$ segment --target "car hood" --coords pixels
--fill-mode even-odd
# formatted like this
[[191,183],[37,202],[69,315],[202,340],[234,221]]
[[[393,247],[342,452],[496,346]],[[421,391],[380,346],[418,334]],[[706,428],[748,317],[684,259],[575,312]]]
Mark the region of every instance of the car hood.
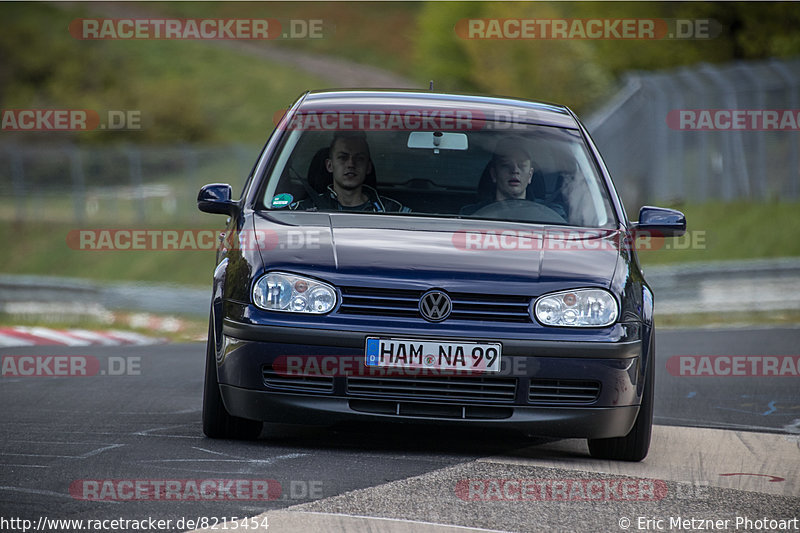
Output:
[[521,223],[443,218],[342,213],[271,212],[255,214],[253,218],[264,270],[283,270],[341,279],[389,278],[458,290],[476,290],[476,284],[483,282],[527,283],[568,281],[572,284],[609,287],[618,261],[620,233],[615,230],[594,230],[536,225]]

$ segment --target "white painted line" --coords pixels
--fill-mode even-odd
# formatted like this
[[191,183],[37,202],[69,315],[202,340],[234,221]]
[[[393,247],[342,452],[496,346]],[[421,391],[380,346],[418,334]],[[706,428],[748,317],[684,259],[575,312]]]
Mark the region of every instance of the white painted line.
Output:
[[[64,493],[55,492],[46,490],[35,489],[31,489],[19,487],[5,486],[0,486],[0,491],[8,491],[21,493],[55,497],[64,498],[72,500],[73,499],[71,495]],[[104,501],[104,503],[121,503],[114,501]]]
[[86,346],[91,344],[83,339],[76,339],[58,331],[47,328],[39,327],[18,327],[16,329],[22,332],[69,346]]
[[0,347],[12,347],[31,346],[35,343],[29,340],[20,338],[6,333],[0,333]]
[[215,455],[226,456],[224,457],[229,457],[229,455],[224,453],[206,449],[198,447],[192,446],[192,448],[197,450]]
[[75,341],[85,343],[85,345],[94,345],[98,344],[97,339],[93,338],[86,338],[86,336],[77,332],[81,330],[70,329],[65,330],[50,330],[58,334],[64,335],[66,337],[75,340]]
[[241,458],[227,459],[204,458],[170,459],[145,460],[139,462],[150,463],[148,462],[163,463],[184,462],[188,462],[237,463],[253,463],[261,465],[268,465],[281,460],[292,459],[303,457],[309,455],[304,453],[293,453],[262,459]]
[[0,456],[23,457],[51,458],[66,459],[75,459],[76,456],[65,455],[45,454],[32,454],[18,453],[0,452]]
[[[187,424],[181,424],[181,425],[158,427],[138,431],[133,433],[133,435],[142,436],[151,436],[150,433],[156,431],[185,427]],[[132,413],[135,414],[144,414],[142,413]]]
[[86,453],[76,457],[76,458],[83,459],[94,456],[109,450],[125,446],[125,444],[111,444],[106,446],[92,450]]
[[8,439],[4,442],[13,442],[33,444],[61,444],[66,445],[87,444],[91,444],[95,445],[100,444],[104,444],[106,443],[101,443],[89,441],[61,441],[39,440]]
[[105,331],[92,331],[78,328],[62,330],[58,330],[42,327],[34,327],[18,326],[10,328],[2,328],[0,335],[0,347],[31,346],[42,344],[35,339],[23,338],[14,334],[33,336],[44,341],[55,342],[62,345],[73,346],[83,346],[94,345],[115,346],[123,344],[148,345],[162,343],[165,339],[150,337],[136,333],[117,330]]
[[[89,451],[79,455],[42,454],[22,453],[0,452],[0,456],[34,457],[41,457],[65,459],[85,459],[99,454],[109,450],[124,446],[124,444],[112,444],[104,445],[101,443],[83,443],[86,444],[100,445],[100,447],[89,450]],[[51,444],[80,444],[78,443],[68,443],[48,442]],[[34,444],[47,443],[47,441],[39,441]],[[25,443],[25,441],[8,441],[11,442],[20,442]]]
[[104,335],[100,332],[93,331],[82,329],[68,329],[69,335],[89,341],[93,344],[106,345],[106,346],[119,344],[119,342]]
[[[766,426],[760,426],[745,424],[721,423],[717,423],[713,429],[732,430],[739,430],[760,432],[769,433],[776,433],[781,432],[774,427]],[[674,423],[674,425],[685,425],[693,428],[699,422],[695,419],[663,416],[658,416],[659,421],[670,421]]]
[[114,339],[118,339],[130,344],[141,345],[148,345],[162,342],[161,339],[158,339],[142,335],[136,333],[117,330],[112,330],[104,333],[107,337]]

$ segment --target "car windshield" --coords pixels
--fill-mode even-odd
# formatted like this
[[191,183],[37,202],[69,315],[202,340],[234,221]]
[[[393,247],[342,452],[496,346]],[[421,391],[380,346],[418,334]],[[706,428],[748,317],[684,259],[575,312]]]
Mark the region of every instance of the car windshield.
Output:
[[298,127],[286,132],[281,148],[260,195],[260,210],[353,211],[382,215],[404,215],[499,220],[599,228],[612,228],[616,222],[606,188],[585,143],[577,130],[559,127],[502,122],[484,122],[480,129],[410,130],[355,129],[324,131],[319,128]]

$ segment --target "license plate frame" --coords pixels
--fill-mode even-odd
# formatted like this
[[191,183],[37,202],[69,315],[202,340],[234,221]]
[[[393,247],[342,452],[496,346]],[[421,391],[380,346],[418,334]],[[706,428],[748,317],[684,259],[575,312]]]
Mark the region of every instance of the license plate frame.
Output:
[[[387,337],[371,336],[366,338],[365,353],[365,363],[367,367],[417,369],[466,373],[500,372],[501,368],[502,354],[502,344],[498,342],[453,341],[431,339],[416,339],[404,337]],[[389,352],[385,351],[385,342],[391,345]]]

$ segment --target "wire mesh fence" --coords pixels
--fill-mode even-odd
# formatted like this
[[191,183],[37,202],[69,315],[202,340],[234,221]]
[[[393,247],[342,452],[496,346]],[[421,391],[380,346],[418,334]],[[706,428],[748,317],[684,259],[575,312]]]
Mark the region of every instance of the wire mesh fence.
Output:
[[702,203],[708,201],[798,199],[800,170],[798,166],[800,75],[800,60],[770,60],[719,65],[706,64],[662,72],[628,74],[620,92],[604,107],[586,120],[586,125],[599,147],[627,206],[636,207],[647,203],[682,202]]
[[238,145],[210,146],[161,146],[157,147],[127,146],[110,147],[44,146],[0,145],[0,220],[38,220],[47,221],[140,223],[168,220],[194,221],[203,219],[196,207],[196,194],[203,184],[213,182],[227,182],[240,189],[258,154],[258,147]]

